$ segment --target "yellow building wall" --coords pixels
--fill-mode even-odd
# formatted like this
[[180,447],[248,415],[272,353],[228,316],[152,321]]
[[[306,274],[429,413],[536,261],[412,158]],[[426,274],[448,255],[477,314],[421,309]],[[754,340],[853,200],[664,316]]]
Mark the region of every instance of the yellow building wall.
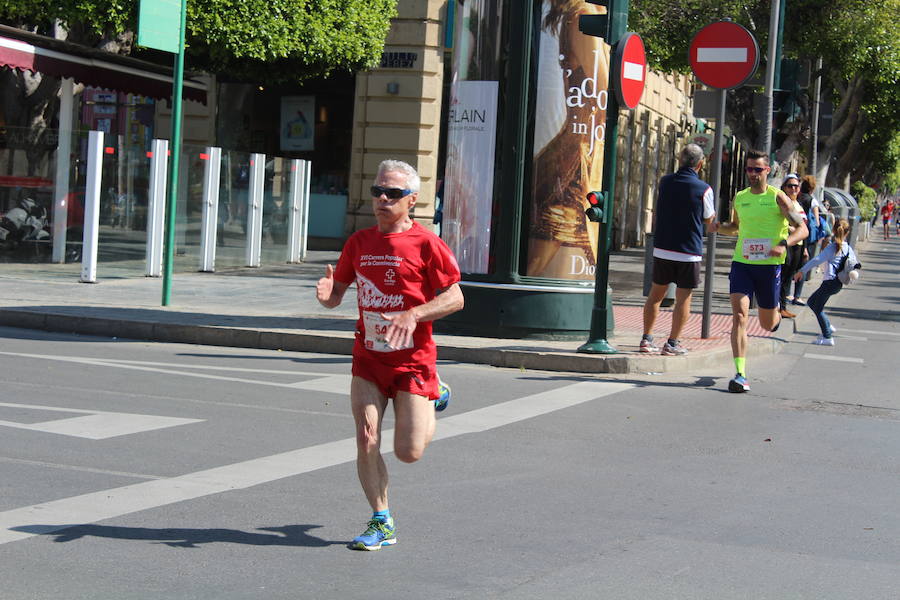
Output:
[[422,180],[419,198],[413,216],[421,224],[431,227],[437,181],[437,163],[440,125],[443,70],[443,22],[446,0],[399,0],[398,13],[387,39],[381,66],[357,75],[354,126],[348,196],[347,233],[372,225],[374,221],[368,189],[376,174],[378,164],[384,159],[399,159],[407,162],[417,169]]

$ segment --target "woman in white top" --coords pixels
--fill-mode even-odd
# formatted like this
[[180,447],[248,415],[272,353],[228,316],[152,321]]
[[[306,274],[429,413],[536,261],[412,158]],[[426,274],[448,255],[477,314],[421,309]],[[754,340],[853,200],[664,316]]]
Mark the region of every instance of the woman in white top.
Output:
[[835,331],[823,309],[830,298],[842,289],[843,284],[838,277],[838,271],[843,263],[847,263],[847,269],[858,268],[858,260],[852,248],[847,241],[850,228],[848,220],[842,219],[835,225],[833,232],[834,241],[819,254],[808,262],[794,275],[794,279],[798,280],[809,271],[820,265],[824,265],[823,281],[818,289],[809,298],[807,302],[808,307],[813,311],[820,325],[821,333],[813,343],[818,345],[835,346],[833,335]]

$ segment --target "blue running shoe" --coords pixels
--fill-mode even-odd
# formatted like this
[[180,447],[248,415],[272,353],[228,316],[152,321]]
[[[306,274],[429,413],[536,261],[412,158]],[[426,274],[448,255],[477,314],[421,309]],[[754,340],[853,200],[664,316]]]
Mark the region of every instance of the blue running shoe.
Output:
[[440,394],[439,398],[434,401],[436,411],[440,412],[446,409],[451,399],[451,387],[439,379],[439,392]]
[[740,393],[747,392],[751,389],[748,381],[745,376],[738,373],[729,383],[728,388],[729,392],[736,393]]
[[396,529],[392,520],[388,522],[383,522],[377,519],[373,519],[368,522],[367,528],[361,535],[354,538],[350,545],[351,549],[373,551],[379,550],[384,546],[390,546],[397,542],[395,535]]

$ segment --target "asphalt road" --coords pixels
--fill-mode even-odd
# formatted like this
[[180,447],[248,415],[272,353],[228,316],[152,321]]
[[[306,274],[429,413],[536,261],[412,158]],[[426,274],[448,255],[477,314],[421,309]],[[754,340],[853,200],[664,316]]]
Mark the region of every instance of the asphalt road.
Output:
[[389,456],[392,508],[398,527],[398,545],[376,553],[350,551],[345,544],[362,530],[369,513],[355,475],[353,432],[347,395],[349,365],[347,357],[151,343],[0,328],[0,599],[290,598],[736,598],[896,598],[900,574],[900,401],[896,391],[900,322],[894,248],[871,247],[861,284],[836,296],[831,314],[840,334],[836,348],[812,347],[813,330],[797,336],[782,354],[749,364],[752,392],[736,396],[723,390],[731,373],[701,371],[689,377],[653,374],[614,378],[441,364],[442,377],[454,385],[453,404],[439,419],[437,437],[420,463],[405,466]]

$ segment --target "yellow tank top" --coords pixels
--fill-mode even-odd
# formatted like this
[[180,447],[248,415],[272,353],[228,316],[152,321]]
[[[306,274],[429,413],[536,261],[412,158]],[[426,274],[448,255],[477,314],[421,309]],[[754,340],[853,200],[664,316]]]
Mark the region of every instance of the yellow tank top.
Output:
[[733,257],[733,261],[751,264],[784,264],[787,253],[777,257],[767,256],[770,249],[788,236],[788,221],[782,214],[777,201],[778,189],[768,185],[765,193],[756,195],[748,187],[735,195],[735,208],[739,221],[738,237]]

